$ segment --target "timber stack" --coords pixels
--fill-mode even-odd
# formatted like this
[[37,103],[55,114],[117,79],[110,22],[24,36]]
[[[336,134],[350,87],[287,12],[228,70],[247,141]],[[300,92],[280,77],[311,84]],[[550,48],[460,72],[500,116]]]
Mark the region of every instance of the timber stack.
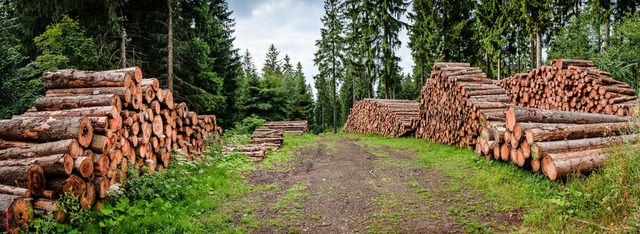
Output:
[[409,135],[415,132],[419,115],[419,103],[415,101],[409,100],[379,99],[372,99],[368,98],[359,101],[352,107],[344,127],[346,131],[358,133],[374,133],[391,137],[399,137]]
[[262,127],[263,128],[258,128],[251,134],[250,144],[246,145],[242,145],[234,146],[232,145],[223,147],[224,154],[232,154],[237,153],[247,155],[251,160],[255,162],[263,160],[267,152],[271,150],[276,150],[282,147],[284,140],[284,131],[280,129],[273,129]]
[[23,114],[7,120],[0,120],[0,208],[2,212],[0,230],[15,233],[35,214],[53,213],[58,221],[64,221],[65,214],[57,210],[57,199],[60,194],[69,193],[79,198],[80,206],[89,210],[96,202],[106,200],[109,187],[117,183],[124,184],[130,165],[142,172],[151,173],[169,167],[173,149],[181,150],[191,159],[200,157],[204,150],[204,141],[211,133],[220,133],[215,116],[201,116],[189,111],[185,103],[174,104],[172,91],[161,89],[157,79],[142,79],[142,72],[138,67],[101,71],[61,70],[44,74],[46,96],[36,100],[34,108]]
[[520,73],[506,79],[495,82],[505,89],[511,98],[511,102],[522,107],[581,112],[606,114],[624,116],[631,116],[637,110],[637,99],[635,90],[625,83],[614,79],[610,73],[598,69],[592,61],[580,60],[559,59],[551,61],[551,66],[545,66],[534,69],[527,73]]
[[482,127],[504,131],[505,110],[509,105],[510,98],[504,89],[493,83],[480,68],[472,67],[467,63],[436,63],[433,68],[430,77],[422,88],[422,95],[419,106],[419,124],[416,131],[416,136],[422,138],[449,145],[456,145],[471,148],[475,147],[478,152],[481,145],[475,143],[479,132]]
[[300,135],[304,134],[308,132],[308,122],[307,120],[304,120],[300,121],[271,121],[264,123],[264,127],[269,129],[280,130],[284,131],[284,133],[291,134]]
[[482,129],[477,141],[489,145],[482,149],[481,155],[498,160],[510,161],[517,166],[530,169],[535,172],[541,171],[551,180],[555,180],[565,178],[572,173],[588,173],[602,166],[606,157],[605,148],[625,142],[636,142],[640,136],[636,134],[628,134],[631,130],[631,117],[600,114],[526,108],[512,106],[506,110],[505,127],[506,131],[501,132],[486,128]]

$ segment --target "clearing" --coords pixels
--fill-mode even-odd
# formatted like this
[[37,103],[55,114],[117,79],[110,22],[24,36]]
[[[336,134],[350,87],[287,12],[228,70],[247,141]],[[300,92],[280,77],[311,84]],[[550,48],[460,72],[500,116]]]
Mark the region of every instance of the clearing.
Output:
[[[246,179],[241,183],[251,188],[240,196],[229,201],[225,210],[233,214],[233,226],[242,228],[250,232],[263,233],[374,233],[384,232],[413,233],[511,232],[523,229],[523,208],[518,204],[504,204],[497,198],[514,196],[508,202],[518,197],[506,191],[483,191],[486,185],[477,183],[478,172],[486,176],[476,164],[489,164],[470,151],[431,143],[416,139],[399,139],[353,134],[287,137],[284,150],[267,155],[266,160],[242,174]],[[497,174],[484,183],[508,184]],[[506,164],[497,168],[512,172]],[[540,175],[536,180],[548,185]]]

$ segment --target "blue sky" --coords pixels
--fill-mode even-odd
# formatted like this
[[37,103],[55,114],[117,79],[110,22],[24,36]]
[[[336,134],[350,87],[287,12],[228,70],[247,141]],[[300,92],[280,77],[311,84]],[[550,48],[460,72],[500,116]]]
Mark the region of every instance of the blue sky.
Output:
[[[234,11],[232,16],[236,19],[235,35],[236,39],[234,45],[244,53],[245,49],[249,49],[257,68],[261,70],[268,47],[273,43],[280,52],[280,58],[287,54],[291,57],[292,63],[301,62],[309,84],[313,87],[313,75],[318,73],[317,68],[313,64],[313,55],[316,50],[315,41],[320,38],[320,29],[322,25],[320,20],[324,13],[323,0],[229,0],[230,10]],[[400,65],[406,73],[410,72],[413,64],[407,44],[408,38],[406,31],[402,31],[399,36],[403,44],[401,49],[397,53],[402,59]]]

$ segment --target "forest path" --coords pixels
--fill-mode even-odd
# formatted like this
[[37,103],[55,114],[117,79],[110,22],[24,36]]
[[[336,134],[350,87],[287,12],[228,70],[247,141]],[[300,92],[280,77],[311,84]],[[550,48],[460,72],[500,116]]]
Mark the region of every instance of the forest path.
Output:
[[340,135],[332,137],[322,137],[312,144],[292,150],[291,167],[285,170],[261,168],[250,173],[247,178],[247,183],[258,188],[241,200],[244,207],[235,215],[238,225],[253,226],[249,230],[256,233],[460,233],[483,231],[499,232],[514,228],[513,222],[518,223],[519,217],[510,213],[493,212],[485,207],[482,198],[460,186],[445,175],[420,163],[416,153],[388,146],[371,145],[357,138]]

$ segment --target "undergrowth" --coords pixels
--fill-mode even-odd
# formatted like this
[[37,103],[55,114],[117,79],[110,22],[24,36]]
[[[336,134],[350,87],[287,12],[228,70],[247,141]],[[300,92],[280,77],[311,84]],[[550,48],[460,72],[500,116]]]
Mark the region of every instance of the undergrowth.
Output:
[[[31,222],[24,232],[39,233],[208,233],[221,231],[228,232],[244,232],[243,228],[233,226],[232,218],[226,215],[219,215],[221,206],[227,197],[237,195],[247,191],[247,187],[241,183],[243,177],[233,172],[238,168],[250,166],[251,162],[244,156],[240,155],[219,156],[219,152],[213,150],[209,158],[201,161],[185,162],[176,160],[172,161],[172,168],[151,175],[131,176],[127,181],[127,190],[120,197],[111,197],[103,204],[101,209],[84,210],[77,207],[77,198],[64,196],[60,203],[60,208],[65,210],[68,214],[68,221],[63,224],[56,223],[51,215],[46,215]],[[204,217],[208,218],[206,223],[199,221]]]

